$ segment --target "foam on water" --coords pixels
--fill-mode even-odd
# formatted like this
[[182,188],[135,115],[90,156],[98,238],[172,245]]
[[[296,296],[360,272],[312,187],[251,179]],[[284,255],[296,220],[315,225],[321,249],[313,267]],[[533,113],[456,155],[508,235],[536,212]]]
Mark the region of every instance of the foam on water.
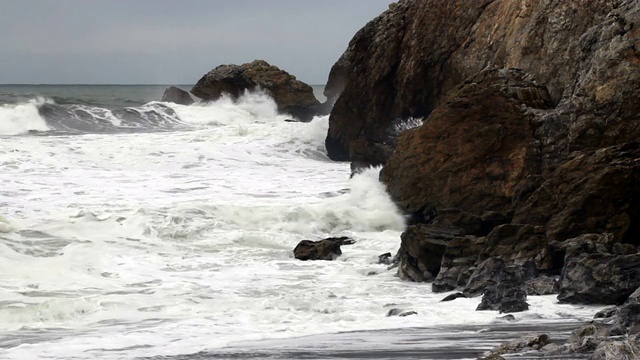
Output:
[[[187,354],[253,340],[285,338],[342,331],[461,324],[492,324],[498,313],[473,311],[481,299],[460,299],[446,304],[438,301],[447,294],[432,294],[429,285],[403,282],[376,262],[378,254],[397,251],[404,221],[378,181],[378,169],[371,169],[349,180],[349,165],[327,161],[323,146],[328,117],[319,117],[309,124],[285,122],[287,116],[278,114],[272,100],[262,94],[249,94],[236,104],[226,98],[212,104],[187,107],[170,104],[189,130],[132,134],[87,134],[80,136],[33,137],[5,137],[0,145],[0,157],[4,170],[0,175],[0,207],[4,215],[0,236],[0,358],[117,359],[145,356]],[[293,259],[292,249],[300,240],[339,235],[352,236],[358,243],[343,247],[343,255],[335,262],[303,262]],[[590,317],[594,309],[556,304],[554,297],[530,297],[531,310],[518,316],[528,321]],[[418,315],[407,317],[385,317],[388,310],[394,307],[417,311]]]

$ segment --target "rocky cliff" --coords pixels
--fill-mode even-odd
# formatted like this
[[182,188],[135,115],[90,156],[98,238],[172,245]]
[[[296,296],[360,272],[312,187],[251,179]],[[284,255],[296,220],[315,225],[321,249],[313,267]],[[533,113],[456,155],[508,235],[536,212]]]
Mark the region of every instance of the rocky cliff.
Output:
[[426,118],[464,80],[484,69],[520,68],[548,90],[555,110],[539,116],[548,125],[538,130],[548,143],[544,149],[551,159],[574,148],[596,147],[618,143],[622,134],[633,139],[638,133],[636,126],[628,126],[626,119],[637,119],[638,103],[626,101],[634,97],[640,85],[636,44],[639,29],[633,26],[638,16],[637,2],[630,0],[594,0],[576,1],[531,0],[515,1],[485,0],[474,1],[404,0],[390,6],[389,10],[370,22],[354,36],[344,54],[332,69],[325,92],[330,97],[340,93],[330,117],[330,127],[326,141],[329,156],[336,160],[349,160],[350,144],[359,138],[374,143],[386,142],[386,131],[393,121],[411,118]]
[[[571,301],[622,302],[636,282],[617,297],[609,297],[577,282],[589,282],[565,267],[588,249],[598,249],[593,264],[602,259],[615,264],[618,257],[635,255],[640,244],[640,120],[640,5],[634,0],[524,0],[520,1],[482,0],[477,1],[401,0],[359,31],[332,70],[324,94],[336,99],[325,144],[330,158],[363,164],[385,164],[380,177],[399,206],[412,216],[412,225],[402,237],[399,254],[399,275],[417,281],[434,280],[435,291],[463,289],[482,261],[495,257],[518,266],[532,261],[541,273],[560,277],[561,294],[571,293]],[[423,124],[395,137],[397,124],[408,123],[419,125],[421,119]],[[603,266],[609,273],[599,275],[616,279],[620,268]]]

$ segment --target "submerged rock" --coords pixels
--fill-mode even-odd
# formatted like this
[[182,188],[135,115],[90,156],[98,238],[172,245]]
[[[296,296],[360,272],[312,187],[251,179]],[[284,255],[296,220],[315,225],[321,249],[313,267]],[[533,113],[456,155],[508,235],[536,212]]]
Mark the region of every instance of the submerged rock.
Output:
[[220,65],[203,76],[191,90],[192,94],[206,101],[215,101],[225,93],[235,99],[244,94],[246,90],[255,90],[259,88],[267,92],[275,101],[280,112],[287,113],[303,121],[310,121],[313,116],[320,114],[323,108],[313,93],[313,89],[308,85],[296,79],[296,77],[262,60],[257,60],[241,65]]
[[166,102],[171,102],[182,105],[190,105],[194,103],[194,101],[190,94],[186,91],[175,86],[171,86],[165,90],[163,95],[161,101]]
[[335,238],[327,238],[319,241],[303,240],[293,249],[295,259],[303,260],[334,260],[342,254],[341,247],[343,245],[349,245],[355,243],[355,241],[347,237],[337,237]]

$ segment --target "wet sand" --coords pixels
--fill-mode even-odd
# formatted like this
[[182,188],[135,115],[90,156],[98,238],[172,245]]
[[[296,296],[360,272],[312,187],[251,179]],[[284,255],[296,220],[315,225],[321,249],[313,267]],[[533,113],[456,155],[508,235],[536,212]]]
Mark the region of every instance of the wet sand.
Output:
[[[555,343],[563,343],[568,339],[570,332],[583,323],[573,321],[569,322],[513,323],[496,323],[483,326],[476,326],[424,328],[414,328],[336,333],[302,337],[298,338],[240,343],[230,347],[209,352],[167,357],[153,357],[148,359],[159,360],[198,360],[221,359],[444,359],[475,359],[486,351],[504,342],[535,333],[547,333]],[[524,356],[504,357],[522,360],[527,359],[541,359],[537,353]],[[576,355],[551,357],[555,359],[579,359]]]

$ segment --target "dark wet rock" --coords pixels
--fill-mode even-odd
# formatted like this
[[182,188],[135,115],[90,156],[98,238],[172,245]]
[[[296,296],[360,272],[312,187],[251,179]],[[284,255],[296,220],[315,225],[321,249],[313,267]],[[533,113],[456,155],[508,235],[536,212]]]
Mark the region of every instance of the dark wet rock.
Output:
[[392,308],[387,312],[386,317],[397,316],[399,316],[403,311],[402,309],[396,308]]
[[245,91],[259,88],[267,92],[274,100],[278,107],[278,111],[289,114],[300,120],[309,121],[314,116],[319,114],[323,108],[313,93],[313,89],[308,85],[296,79],[296,77],[262,60],[257,60],[241,65],[220,65],[203,76],[191,90],[192,94],[206,101],[213,101],[219,99],[223,94],[227,94],[233,98],[237,98],[245,93]]
[[461,292],[456,292],[458,293],[451,294],[442,299],[441,302],[445,302],[452,301],[458,298],[468,298],[466,297],[468,296]]
[[419,224],[408,227],[401,237],[401,245],[397,256],[399,260],[398,274],[404,278],[419,282],[432,280],[440,271],[442,258],[448,243],[457,236],[462,235],[462,230],[455,228]]
[[437,210],[436,218],[434,219],[433,224],[434,225],[446,227],[453,227],[461,229],[464,234],[480,236],[487,235],[483,233],[483,223],[481,217],[457,208],[449,208],[447,209],[441,209]]
[[612,306],[606,308],[599,311],[594,315],[594,319],[603,319],[610,318],[617,315],[620,309],[616,306]]
[[592,356],[591,360],[632,360],[640,358],[640,342],[638,336],[630,336],[625,339],[618,341],[603,341],[597,346]]
[[414,315],[416,315],[419,314],[415,311],[408,311],[404,312],[401,312],[403,313],[399,314],[400,317],[404,317]]
[[514,353],[520,353],[528,351],[536,351],[541,349],[545,346],[550,343],[549,335],[543,334],[535,334],[537,335],[528,336],[509,342],[500,345],[490,350],[488,354],[480,358],[482,360],[496,359],[497,356]]
[[351,162],[351,168],[352,176],[356,173],[360,172],[367,168],[384,165],[393,152],[393,148],[386,144],[371,142],[364,140],[358,140],[352,142],[350,145],[349,151]]
[[628,298],[626,301],[626,304],[640,304],[640,287],[634,291]]
[[[552,262],[548,248],[548,242],[543,228],[525,224],[505,224],[497,226],[487,235],[487,239],[484,251],[486,257],[500,257],[510,264],[523,265],[532,261],[537,270],[550,270],[552,267]],[[533,266],[532,264],[528,264],[529,268]]]
[[390,265],[394,262],[394,258],[391,253],[387,252],[378,256],[378,264]]
[[545,295],[558,294],[560,289],[558,280],[554,278],[547,276],[540,276],[535,278],[527,280],[525,283],[525,289],[528,296],[535,295]]
[[402,309],[398,308],[392,308],[387,312],[386,317],[396,316],[403,317],[404,317],[417,314],[417,312],[413,311],[406,311]]
[[621,306],[620,306],[615,318],[614,325],[627,329],[636,331],[640,329],[640,304],[634,303],[627,303]]
[[619,255],[627,255],[634,254],[638,252],[636,248],[636,247],[631,244],[625,243],[614,243],[611,248],[611,252],[614,254]]
[[622,304],[640,285],[640,254],[620,255],[605,253],[595,245],[585,246],[584,242],[580,244],[575,243],[567,251],[565,263],[560,280],[560,293],[557,298],[561,302],[569,303]]
[[296,259],[303,260],[334,260],[342,254],[341,247],[343,245],[349,245],[354,243],[355,241],[347,237],[338,237],[334,238],[327,238],[319,241],[303,240],[296,246],[293,252]]
[[501,283],[487,288],[485,291],[481,301],[476,310],[496,310],[502,313],[509,313],[525,311],[529,309],[529,306],[526,301],[527,295],[523,285],[511,283]]
[[194,103],[194,101],[190,94],[186,91],[175,86],[171,86],[165,90],[163,95],[161,101],[166,102],[170,102],[183,105],[190,105]]
[[466,237],[456,237],[448,242],[444,253],[442,257],[441,269],[432,285],[432,292],[445,292],[463,288],[467,283],[480,259],[480,257],[485,245],[486,239],[468,236]]
[[513,214],[506,214],[496,211],[486,211],[482,213],[480,218],[482,227],[482,235],[487,235],[497,226],[510,223],[512,218]]
[[474,271],[464,288],[463,292],[469,296],[476,296],[485,293],[485,290],[492,288],[499,284],[509,285],[509,287],[523,287],[526,280],[536,277],[536,268],[534,262],[528,262],[523,265],[508,265],[500,258],[490,258],[479,264]]

